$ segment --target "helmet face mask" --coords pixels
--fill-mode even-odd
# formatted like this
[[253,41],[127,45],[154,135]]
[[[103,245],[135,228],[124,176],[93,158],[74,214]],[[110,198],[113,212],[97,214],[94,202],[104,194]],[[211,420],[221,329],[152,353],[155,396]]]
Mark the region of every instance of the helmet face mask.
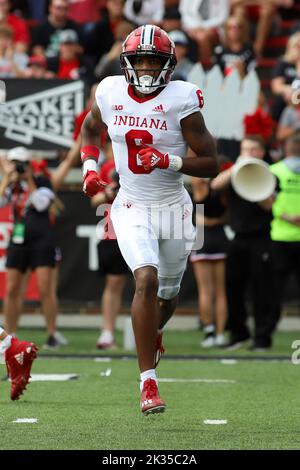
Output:
[[[174,44],[165,31],[156,26],[151,25],[147,25],[138,28],[128,35],[123,44],[123,50],[120,57],[121,63],[121,68],[124,69],[126,81],[134,86],[139,91],[144,94],[152,93],[161,87],[166,86],[170,79],[176,64],[175,48]],[[139,69],[135,62],[137,57],[146,57],[160,58],[161,65],[159,69],[152,67],[148,69],[143,68]]]

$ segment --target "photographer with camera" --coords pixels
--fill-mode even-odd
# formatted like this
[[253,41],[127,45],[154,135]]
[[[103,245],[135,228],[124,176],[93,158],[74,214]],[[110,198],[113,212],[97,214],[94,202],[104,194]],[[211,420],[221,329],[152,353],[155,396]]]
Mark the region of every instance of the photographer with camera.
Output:
[[104,189],[92,197],[91,203],[93,207],[98,207],[102,204],[106,204],[109,208],[108,213],[104,212],[105,219],[104,234],[98,245],[99,275],[105,277],[105,285],[102,297],[102,308],[103,320],[102,331],[97,341],[96,345],[98,349],[110,349],[116,347],[114,335],[116,320],[120,310],[122,302],[122,296],[126,282],[126,278],[129,271],[126,263],[120,251],[116,237],[110,218],[110,207],[118,192],[119,188],[119,177],[116,171],[113,156],[111,142],[109,141],[105,144],[104,151],[106,160],[101,167],[99,174],[102,181],[107,184]]
[[6,290],[4,302],[4,311],[7,332],[14,335],[16,331],[19,313],[18,305],[22,289],[22,283],[25,273],[30,269],[36,272],[37,283],[43,311],[45,318],[49,337],[53,337],[56,331],[57,301],[51,288],[52,276],[52,271],[55,264],[55,241],[54,226],[49,216],[49,209],[55,197],[49,177],[45,175],[34,175],[29,152],[25,147],[17,147],[8,151],[6,160],[2,161],[3,177],[0,186],[0,208],[11,203],[12,209],[13,228],[7,252],[7,261]]

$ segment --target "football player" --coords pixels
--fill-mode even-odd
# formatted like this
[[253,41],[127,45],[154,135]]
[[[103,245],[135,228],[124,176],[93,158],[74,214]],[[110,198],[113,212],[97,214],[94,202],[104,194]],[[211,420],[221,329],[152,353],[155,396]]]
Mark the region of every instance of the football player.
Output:
[[[145,25],[134,30],[124,41],[120,60],[125,76],[108,76],[98,85],[95,101],[82,126],[82,143],[81,156],[83,164],[83,190],[90,198],[100,190],[102,183],[97,172],[99,132],[107,128],[112,142],[116,168],[120,178],[120,189],[112,207],[111,216],[121,253],[134,274],[136,286],[132,307],[132,320],[141,375],[141,411],[145,414],[164,412],[166,404],[159,396],[155,369],[163,351],[162,340],[162,329],[173,313],[177,304],[180,285],[195,234],[192,222],[192,202],[183,184],[183,174],[201,177],[211,177],[217,174],[216,149],[214,140],[206,127],[200,110],[203,105],[202,93],[195,85],[181,81],[170,81],[176,62],[174,44],[165,31],[154,25]],[[197,156],[185,159],[187,146],[191,147]]]

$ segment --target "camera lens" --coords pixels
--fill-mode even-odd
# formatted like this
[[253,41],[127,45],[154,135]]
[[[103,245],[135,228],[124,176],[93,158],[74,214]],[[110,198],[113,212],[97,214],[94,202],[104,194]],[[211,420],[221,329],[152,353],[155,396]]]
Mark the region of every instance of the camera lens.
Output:
[[22,174],[25,172],[27,164],[22,162],[16,162],[16,169],[17,173]]

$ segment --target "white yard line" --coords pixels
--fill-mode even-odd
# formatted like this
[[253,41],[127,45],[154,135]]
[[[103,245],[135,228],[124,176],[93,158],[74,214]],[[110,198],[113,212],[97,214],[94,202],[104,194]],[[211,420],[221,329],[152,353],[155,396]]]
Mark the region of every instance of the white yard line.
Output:
[[66,381],[79,378],[79,376],[80,375],[72,373],[74,374],[32,374],[31,379],[30,377],[30,382],[45,381]]
[[36,418],[19,418],[15,420],[14,419],[13,423],[37,423],[38,421],[38,419]]
[[218,419],[218,420],[207,419],[202,422],[205,424],[216,425],[220,425],[227,424],[227,420]]
[[161,382],[165,382],[170,383],[174,382],[189,383],[236,383],[236,381],[234,380],[220,379],[200,379],[202,378],[197,379],[193,379],[173,378],[158,378],[158,381]]
[[112,358],[110,357],[98,357],[94,358],[94,361],[97,362],[111,362],[112,360]]

